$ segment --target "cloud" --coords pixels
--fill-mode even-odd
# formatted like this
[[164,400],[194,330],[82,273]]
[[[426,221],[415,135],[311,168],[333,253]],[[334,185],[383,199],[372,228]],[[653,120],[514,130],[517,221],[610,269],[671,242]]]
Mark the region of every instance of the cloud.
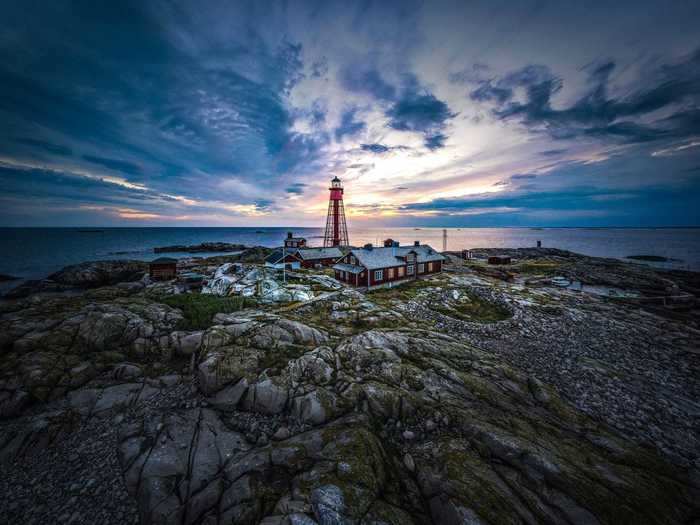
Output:
[[95,156],[89,155],[83,155],[82,158],[91,163],[105,167],[112,170],[131,175],[142,175],[142,170],[140,166],[131,162],[121,160]]
[[319,60],[314,62],[311,66],[311,78],[320,78],[325,77],[328,72],[328,59],[325,57],[323,57]]
[[402,97],[386,111],[386,115],[389,119],[388,126],[398,131],[413,131],[428,134],[432,134],[443,127],[447,121],[455,116],[450,110],[446,103],[438,99],[430,93],[419,93],[412,90],[407,90]]
[[72,155],[72,150],[68,147],[52,143],[47,141],[23,137],[14,138],[14,142],[35,148],[54,155],[64,156],[68,156]]
[[490,68],[487,64],[481,63],[474,63],[469,67],[454,73],[450,73],[449,77],[449,81],[454,84],[463,84],[465,85],[482,83],[488,80],[488,75],[490,72]]
[[380,72],[375,69],[365,69],[356,67],[354,64],[349,64],[341,70],[339,79],[342,86],[347,90],[352,92],[369,94],[377,100],[392,101],[395,99],[397,90],[394,86],[385,81]]
[[304,183],[294,183],[286,188],[285,192],[292,194],[300,195],[304,193],[304,190],[308,185]]
[[426,137],[425,142],[425,146],[430,150],[436,150],[444,147],[447,136],[442,133],[437,133],[434,135]]
[[388,146],[383,144],[377,143],[370,144],[361,144],[360,149],[363,151],[378,154],[383,154],[388,153],[394,151],[401,151],[411,149],[405,146]]
[[565,149],[550,149],[552,150],[547,150],[540,152],[540,155],[545,156],[556,156],[565,154],[569,150]]
[[[556,139],[567,139],[583,136],[614,139],[627,143],[639,143],[674,138],[686,138],[700,133],[700,111],[681,108],[683,104],[700,104],[700,49],[679,62],[664,65],[638,81],[632,91],[624,97],[612,97],[609,93],[610,78],[617,65],[611,61],[601,63],[590,69],[588,81],[591,86],[584,96],[565,109],[554,109],[551,99],[562,89],[563,81],[552,73],[548,67],[541,65],[529,65],[497,79],[483,80],[469,95],[473,101],[494,103],[493,115],[500,120],[517,119],[534,131],[545,131]],[[669,117],[653,120],[645,117],[663,109],[673,112]],[[515,98],[517,89],[524,90],[524,102]]]
[[338,142],[345,137],[352,137],[366,129],[366,124],[363,122],[356,119],[357,108],[353,107],[344,111],[341,117],[341,123],[335,130],[335,137]]
[[340,82],[345,89],[352,92],[366,94],[385,105],[384,115],[388,119],[386,125],[390,128],[398,131],[419,133],[423,135],[426,148],[432,151],[443,148],[447,137],[443,132],[447,122],[458,114],[451,111],[447,103],[439,99],[420,83],[415,74],[405,74],[401,76],[401,85],[397,87],[387,82],[378,70],[347,67],[341,71]]

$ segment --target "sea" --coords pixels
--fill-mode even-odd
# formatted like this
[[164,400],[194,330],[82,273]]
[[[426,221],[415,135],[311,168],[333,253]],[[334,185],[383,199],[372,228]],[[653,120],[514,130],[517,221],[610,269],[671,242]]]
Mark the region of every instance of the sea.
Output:
[[[321,246],[323,241],[323,228],[243,227],[157,227],[151,228],[0,228],[0,274],[10,275],[21,279],[41,279],[65,266],[91,260],[122,259],[152,260],[162,255],[154,253],[154,248],[173,245],[191,245],[206,242],[216,242],[273,247],[281,245],[287,231],[293,231],[295,236],[305,237],[311,246]],[[350,228],[349,233],[351,244],[358,246],[368,243],[379,244],[386,238],[391,238],[403,244],[412,244],[416,239],[442,252],[445,242],[448,250],[494,247],[535,247],[540,240],[543,247],[559,248],[588,255],[623,259],[632,255],[654,255],[671,259],[662,263],[644,263],[673,269],[700,270],[700,228],[446,228]],[[185,257],[193,255],[186,253],[169,253],[170,257]],[[215,255],[200,252],[198,256]]]

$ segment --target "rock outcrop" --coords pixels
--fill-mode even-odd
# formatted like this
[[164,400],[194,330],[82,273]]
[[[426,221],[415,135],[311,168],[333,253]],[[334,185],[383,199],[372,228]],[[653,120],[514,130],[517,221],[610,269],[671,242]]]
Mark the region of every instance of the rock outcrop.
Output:
[[[697,328],[686,320],[673,321],[595,297],[552,288],[509,284],[467,270],[398,288],[364,295],[352,290],[328,291],[307,304],[216,314],[210,326],[196,331],[183,329],[181,311],[162,304],[142,287],[106,286],[67,296],[37,296],[0,303],[0,460],[2,464],[0,514],[9,522],[308,524],[543,523],[557,524],[690,523],[700,515],[700,477],[697,435]],[[655,434],[655,421],[662,425],[665,435]]]
[[142,261],[126,260],[110,260],[108,261],[93,261],[65,267],[60,271],[50,275],[48,279],[57,283],[65,285],[88,288],[110,285],[122,282],[135,281],[140,280],[148,269],[148,264]]

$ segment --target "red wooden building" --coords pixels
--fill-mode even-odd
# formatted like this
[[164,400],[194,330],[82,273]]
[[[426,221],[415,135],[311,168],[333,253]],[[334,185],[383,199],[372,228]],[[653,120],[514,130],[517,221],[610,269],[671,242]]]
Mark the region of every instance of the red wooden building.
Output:
[[387,286],[418,278],[422,276],[441,272],[444,257],[428,245],[422,245],[417,241],[411,246],[399,246],[395,241],[387,240],[384,247],[374,247],[370,244],[360,249],[353,249],[333,266],[336,279],[353,286],[370,288],[382,286]]
[[152,280],[171,280],[177,278],[177,260],[172,258],[165,257],[161,257],[154,260],[149,263],[149,275]]

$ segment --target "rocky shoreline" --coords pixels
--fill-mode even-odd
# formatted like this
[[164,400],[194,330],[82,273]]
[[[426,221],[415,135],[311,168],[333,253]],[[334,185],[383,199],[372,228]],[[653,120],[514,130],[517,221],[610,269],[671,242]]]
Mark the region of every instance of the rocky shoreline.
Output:
[[[303,270],[292,277],[313,287],[314,300],[283,304],[249,303],[215,314],[205,328],[188,330],[185,315],[168,297],[184,292],[176,283],[150,283],[144,263],[129,261],[88,263],[67,268],[0,301],[0,462],[2,466],[0,512],[11,523],[403,523],[687,523],[700,516],[700,341],[699,273],[666,271],[635,264],[547,249],[501,250],[471,250],[479,258],[494,254],[513,257],[513,264],[496,267],[450,254],[443,274],[400,287],[364,293],[342,287],[330,277]],[[243,255],[179,260],[179,269],[213,277],[220,264],[240,261]],[[582,286],[560,288],[550,280],[557,276]],[[250,251],[246,262],[254,263],[263,253]]]

